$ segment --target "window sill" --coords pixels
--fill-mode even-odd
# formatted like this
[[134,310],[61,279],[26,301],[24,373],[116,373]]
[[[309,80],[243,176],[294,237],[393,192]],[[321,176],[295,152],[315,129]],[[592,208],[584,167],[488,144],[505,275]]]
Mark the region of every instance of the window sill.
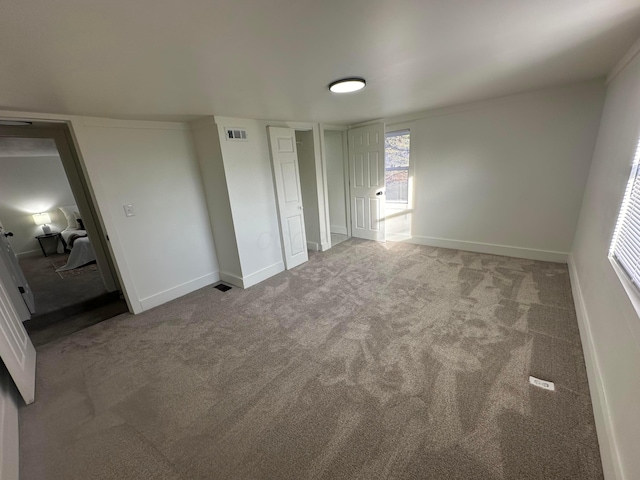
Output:
[[609,261],[614,271],[618,277],[628,297],[632,304],[637,315],[640,317],[640,292],[636,286],[631,282],[626,273],[613,257],[609,257]]

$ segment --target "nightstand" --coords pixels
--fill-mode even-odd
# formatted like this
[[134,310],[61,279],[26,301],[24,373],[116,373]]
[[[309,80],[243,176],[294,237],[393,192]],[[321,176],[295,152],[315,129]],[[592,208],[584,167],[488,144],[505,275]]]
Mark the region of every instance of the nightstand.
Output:
[[64,248],[65,252],[67,251],[67,245],[64,239],[61,234],[62,233],[56,232],[51,232],[53,233],[39,235],[35,237],[38,241],[43,254],[46,258],[47,254],[42,241],[43,239],[54,238],[56,239],[56,248],[57,246],[57,239],[61,242]]

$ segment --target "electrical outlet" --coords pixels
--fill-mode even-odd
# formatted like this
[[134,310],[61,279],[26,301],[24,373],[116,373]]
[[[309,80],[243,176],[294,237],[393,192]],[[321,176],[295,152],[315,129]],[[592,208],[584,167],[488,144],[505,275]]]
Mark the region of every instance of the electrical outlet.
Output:
[[531,376],[529,376],[529,382],[533,385],[547,390],[554,391],[555,391],[555,386],[553,382],[539,379],[535,377]]
[[135,216],[134,207],[133,209],[133,204],[124,204],[123,207],[126,216],[129,217]]

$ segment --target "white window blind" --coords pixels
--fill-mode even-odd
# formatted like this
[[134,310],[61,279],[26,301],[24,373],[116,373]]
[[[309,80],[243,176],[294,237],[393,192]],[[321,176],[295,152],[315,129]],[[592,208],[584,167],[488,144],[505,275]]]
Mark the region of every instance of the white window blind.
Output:
[[609,255],[614,258],[627,274],[636,287],[640,288],[640,174],[640,143],[637,149],[629,179],[616,225]]

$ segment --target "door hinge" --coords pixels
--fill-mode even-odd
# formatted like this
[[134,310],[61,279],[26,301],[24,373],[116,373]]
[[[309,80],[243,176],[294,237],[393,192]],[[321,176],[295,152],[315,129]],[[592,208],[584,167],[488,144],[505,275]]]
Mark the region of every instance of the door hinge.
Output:
[[18,289],[21,294],[24,294],[25,293],[25,289],[21,286],[19,286]]
[[107,235],[105,235],[107,241],[110,241],[109,236]]

